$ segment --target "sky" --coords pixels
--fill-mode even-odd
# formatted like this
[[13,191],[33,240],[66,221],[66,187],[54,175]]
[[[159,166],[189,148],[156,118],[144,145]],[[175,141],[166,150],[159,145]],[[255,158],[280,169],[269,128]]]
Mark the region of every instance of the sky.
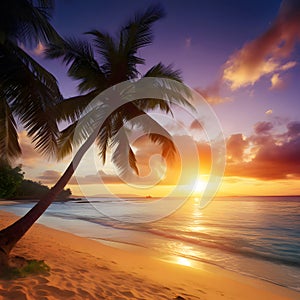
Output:
[[[203,96],[217,116],[225,138],[227,152],[225,173],[218,192],[219,196],[246,195],[300,195],[300,101],[299,97],[300,61],[300,1],[293,0],[281,1],[240,1],[236,0],[220,1],[169,1],[165,0],[156,2],[161,4],[166,12],[166,17],[154,25],[154,43],[138,53],[146,59],[146,65],[141,67],[139,71],[144,72],[157,63],[172,64],[175,69],[181,70],[183,82]],[[116,170],[109,160],[105,167],[98,162],[93,148],[80,166],[76,176],[80,179],[80,188],[73,177],[68,186],[75,195],[85,194],[94,195],[111,193],[116,194],[163,195],[173,190],[179,173],[192,167],[194,161],[187,158],[175,163],[161,162],[160,151],[158,145],[152,145],[142,136],[135,143],[135,149],[142,177],[143,187],[137,187],[133,181],[129,184],[124,184],[116,175]],[[153,1],[142,0],[118,1],[93,1],[65,0],[57,1],[53,14],[52,23],[61,36],[87,38],[82,34],[92,29],[104,30],[112,34],[138,11],[144,11]],[[199,181],[191,186],[186,181],[187,189],[195,189],[195,193],[202,193],[210,171],[212,155],[210,146],[207,139],[203,138],[203,133],[192,120],[181,131],[180,120],[174,126],[171,120],[166,126],[180,145],[194,145],[200,162]],[[20,132],[20,139],[23,151],[21,162],[27,178],[52,186],[66,167],[71,157],[59,162],[45,159],[37,154],[25,132]],[[43,57],[43,44],[30,51],[31,55],[57,77],[62,94],[67,98],[78,94],[76,83],[66,76],[67,69],[59,61],[47,60]],[[99,173],[104,183],[104,187],[99,185]],[[163,173],[163,181],[156,180]],[[96,166],[92,173],[91,165]],[[151,177],[150,184],[146,182]]]

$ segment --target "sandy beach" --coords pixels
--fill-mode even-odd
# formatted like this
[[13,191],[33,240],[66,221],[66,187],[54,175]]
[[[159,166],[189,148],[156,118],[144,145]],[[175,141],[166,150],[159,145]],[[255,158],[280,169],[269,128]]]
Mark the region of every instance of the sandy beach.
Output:
[[[209,265],[203,264],[202,270],[159,260],[148,255],[131,252],[110,247],[91,240],[36,224],[17,245],[12,254],[29,259],[44,260],[51,269],[49,275],[37,275],[14,280],[0,280],[0,299],[37,299],[41,300],[68,299],[188,299],[214,300],[218,299],[245,300],[249,299],[266,300],[300,299],[300,293],[266,282],[250,278]],[[0,229],[9,224],[17,218],[12,214],[0,210]]]

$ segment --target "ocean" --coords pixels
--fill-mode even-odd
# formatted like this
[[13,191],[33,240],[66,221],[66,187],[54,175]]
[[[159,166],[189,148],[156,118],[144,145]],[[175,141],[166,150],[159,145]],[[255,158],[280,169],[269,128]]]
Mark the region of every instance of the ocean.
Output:
[[[198,198],[190,198],[185,205],[174,213],[162,219],[152,222],[128,223],[105,216],[101,210],[101,205],[105,203],[105,214],[109,209],[117,215],[126,215],[126,206],[121,203],[138,203],[146,201],[157,201],[154,199],[129,198],[120,201],[112,198],[95,198],[52,204],[38,222],[54,228],[70,232],[82,236],[93,239],[112,246],[124,248],[131,251],[150,251],[155,256],[177,263],[200,269],[204,262],[210,264],[245,275],[261,279],[296,290],[300,291],[300,197],[287,197],[233,197],[215,198],[205,209],[199,209]],[[23,215],[34,203],[20,203],[15,205],[1,205],[0,209],[12,212],[18,215]],[[143,218],[139,215],[138,220]]]

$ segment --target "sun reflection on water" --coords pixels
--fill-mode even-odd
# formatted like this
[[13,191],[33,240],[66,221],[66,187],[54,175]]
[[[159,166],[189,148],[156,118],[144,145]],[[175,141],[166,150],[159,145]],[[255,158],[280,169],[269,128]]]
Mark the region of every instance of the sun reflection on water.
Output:
[[170,261],[176,264],[185,266],[190,267],[194,267],[198,266],[199,262],[200,261],[206,258],[206,255],[199,249],[195,250],[193,246],[191,245],[187,245],[180,242],[174,242],[174,241],[168,245],[172,248],[173,256],[170,257],[169,261]]
[[176,263],[182,265],[190,267],[192,266],[192,264],[190,260],[186,258],[182,257],[177,257],[177,259]]

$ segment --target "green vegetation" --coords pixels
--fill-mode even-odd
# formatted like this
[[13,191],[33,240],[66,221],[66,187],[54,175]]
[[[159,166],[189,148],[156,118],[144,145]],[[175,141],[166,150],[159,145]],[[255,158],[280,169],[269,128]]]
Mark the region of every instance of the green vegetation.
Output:
[[[40,183],[25,179],[24,178],[24,172],[18,167],[13,168],[7,164],[2,163],[4,164],[0,164],[0,198],[7,199],[28,199],[32,200],[35,199],[39,199],[45,195],[50,189],[46,186]],[[71,195],[71,189],[64,189],[55,199],[61,201],[68,199]]]
[[5,267],[0,275],[1,280],[2,279],[10,280],[12,279],[23,278],[30,275],[37,275],[41,274],[45,275],[49,275],[50,269],[50,267],[42,260],[27,260],[23,265],[19,267]]
[[25,199],[29,197],[34,198],[38,198],[46,194],[49,189],[48,187],[43,185],[40,183],[25,179],[22,182],[19,186],[14,197],[15,198],[21,199]]
[[[46,186],[41,184],[41,183],[28,180],[24,179],[21,183],[16,191],[15,195],[12,197],[15,199],[39,199],[45,195],[50,189]],[[63,201],[63,200],[67,200],[71,195],[71,191],[70,189],[66,189],[61,192],[60,192],[56,198],[56,200]]]
[[0,198],[8,198],[14,196],[19,188],[23,181],[24,173],[22,173],[22,171],[20,167],[11,168],[8,164],[1,163],[0,166]]

